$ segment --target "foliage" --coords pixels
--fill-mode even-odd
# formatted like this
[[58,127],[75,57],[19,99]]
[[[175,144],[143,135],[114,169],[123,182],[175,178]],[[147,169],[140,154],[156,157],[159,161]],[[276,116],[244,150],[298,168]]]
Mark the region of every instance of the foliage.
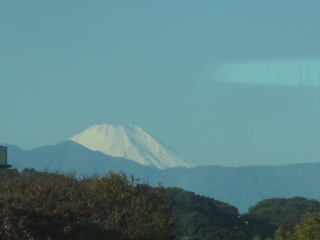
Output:
[[112,172],[105,175],[78,179],[73,173],[66,174],[37,172],[33,169],[24,169],[18,177],[8,177],[0,178],[0,239],[9,240],[57,240],[77,239],[96,240],[102,239],[117,240],[167,240],[171,239],[188,240],[269,240],[275,236],[275,240],[307,240],[320,239],[320,213],[312,213],[320,210],[320,205],[318,201],[301,198],[263,200],[251,208],[248,214],[240,215],[235,207],[225,203],[178,188],[151,187],[138,181],[134,177],[128,178],[124,173],[116,174]]
[[292,231],[290,230],[285,230],[283,226],[279,227],[276,232],[276,240],[319,240],[320,238],[320,212],[309,214],[308,214],[303,218],[301,222],[294,227]]
[[18,178],[0,178],[0,185],[0,239],[21,240],[60,239],[117,239],[122,240],[126,239],[139,240],[159,239],[164,240],[173,238],[171,229],[173,222],[171,210],[166,201],[164,189],[159,187],[152,188],[145,184],[136,184],[134,177],[130,180],[123,174],[110,173],[106,175],[77,180],[73,174],[65,175],[57,173],[40,173],[29,170],[25,170]]
[[237,240],[248,239],[248,235],[246,234],[247,228],[245,224],[241,219],[239,214],[236,208],[225,203],[206,197],[194,194],[194,193],[178,188],[169,188],[167,191],[167,195],[169,200],[172,205],[175,216],[175,223],[176,221],[175,229],[179,239],[192,240],[218,239],[229,240]]
[[315,200],[309,200],[305,198],[299,197],[287,198],[289,199],[281,198],[277,198],[269,199],[261,201],[249,209],[249,214],[245,215],[250,218],[254,218],[258,220],[264,221],[272,225],[277,227],[281,225],[287,228],[291,228],[297,224],[307,213],[311,213],[315,212],[320,211],[320,202]]
[[[284,229],[291,229],[301,221],[301,220],[306,214],[315,212],[320,211],[320,202],[315,200],[309,200],[305,198],[299,197],[287,198],[289,199],[281,198],[275,198],[263,200],[258,203],[249,209],[249,213],[243,215],[243,219],[244,219],[248,222],[248,226],[253,235],[261,236],[261,239],[264,239],[268,237],[272,237],[277,233],[279,239],[289,239],[290,235],[288,231],[284,231]],[[279,226],[283,226],[280,229]]]
[[253,215],[245,214],[243,216],[242,214],[242,219],[246,222],[248,229],[249,233],[250,231],[250,236],[254,236],[253,240],[263,240],[268,239],[274,236],[274,233],[276,229],[276,226],[272,225],[266,221],[264,220],[262,220]]

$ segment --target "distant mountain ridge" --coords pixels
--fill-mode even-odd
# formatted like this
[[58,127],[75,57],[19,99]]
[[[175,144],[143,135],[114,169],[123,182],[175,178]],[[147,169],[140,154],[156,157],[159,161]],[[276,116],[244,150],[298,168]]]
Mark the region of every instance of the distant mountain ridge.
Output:
[[58,171],[66,173],[66,172],[73,171],[80,176],[88,176],[94,174],[102,174],[111,171],[117,172],[122,171],[131,174],[143,175],[144,172],[152,172],[158,168],[147,166],[143,166],[131,160],[123,158],[109,156],[98,151],[93,151],[75,142],[67,140],[52,146],[44,146],[30,150],[24,150],[14,145],[2,144],[8,147],[8,162],[15,168],[21,170],[24,168],[34,168],[40,171]]
[[195,167],[197,164],[181,154],[155,139],[155,138],[140,128],[131,124],[130,126],[118,125],[118,126],[107,124],[97,125],[91,127],[79,134],[69,139],[70,140],[78,143],[92,150],[101,152],[114,157],[120,157],[132,160],[140,164],[148,166],[153,166],[162,169],[182,166],[183,167]]
[[248,207],[252,206],[261,200],[276,197],[285,197],[285,198],[297,196],[320,200],[320,180],[319,182],[320,163],[310,163],[276,166],[258,166],[236,167],[208,166],[200,166],[192,168],[179,167],[163,169],[163,170],[150,166],[144,166],[128,159],[109,156],[100,152],[91,150],[79,144],[72,141],[65,141],[53,146],[46,146],[26,151],[16,146],[4,144],[3,145],[8,146],[8,163],[13,166],[21,170],[24,168],[35,168],[36,170],[59,171],[65,172],[72,171],[81,176],[89,176],[93,174],[102,174],[111,170],[115,172],[121,171],[147,182],[154,186],[160,183],[166,187],[179,187],[203,195],[208,196],[235,206],[242,212],[246,212]]

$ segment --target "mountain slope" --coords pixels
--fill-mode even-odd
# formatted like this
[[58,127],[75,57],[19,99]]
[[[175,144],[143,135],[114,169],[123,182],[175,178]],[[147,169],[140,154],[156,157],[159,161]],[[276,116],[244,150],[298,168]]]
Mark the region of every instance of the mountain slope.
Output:
[[102,125],[96,125],[69,139],[95,151],[100,151],[105,154],[116,157],[123,157],[137,162],[143,165],[154,166],[160,169],[171,168],[180,166],[187,167],[193,167],[198,165],[176,151],[161,143],[143,130],[133,125],[127,126],[117,126],[104,124]]
[[130,175],[131,174],[139,176],[144,179],[146,179],[146,173],[157,176],[158,169],[153,167],[143,166],[133,161],[123,158],[109,156],[97,151],[93,151],[79,144],[72,141],[64,141],[56,145],[50,146],[45,146],[30,150],[23,150],[20,148],[12,145],[8,145],[8,151],[9,161],[12,166],[21,170],[24,168],[34,168],[40,171],[60,171],[64,172],[73,171],[80,176],[88,176],[94,174],[104,174],[111,170],[115,172],[123,171]]
[[192,168],[193,169],[184,168],[166,169],[163,173],[162,177],[164,186],[178,186],[201,195],[206,195],[238,207],[239,211],[243,212],[247,211],[248,207],[252,206],[260,200],[277,197],[277,198],[284,197],[285,198],[298,196],[320,200],[320,180],[319,176],[320,168],[320,163],[306,163],[304,164],[297,164],[277,166],[258,166],[236,167],[207,166]]
[[259,166],[237,167],[203,166],[192,168],[178,167],[161,170],[154,167],[141,165],[133,161],[122,158],[108,156],[100,152],[90,150],[81,145],[71,141],[65,141],[53,146],[46,146],[31,150],[26,151],[15,146],[8,145],[8,163],[13,166],[21,170],[26,167],[38,170],[59,171],[65,172],[70,171],[75,171],[78,175],[88,176],[96,173],[101,174],[105,173],[111,170],[117,172],[122,171],[128,174],[147,181],[152,185],[157,185],[160,181],[164,187],[180,187],[186,190],[192,191],[198,194],[208,196],[230,204],[236,206],[240,212],[245,212],[251,206],[264,199],[284,197],[285,198],[297,196],[320,200],[320,180],[319,176],[320,168],[320,163],[311,163],[277,166]]

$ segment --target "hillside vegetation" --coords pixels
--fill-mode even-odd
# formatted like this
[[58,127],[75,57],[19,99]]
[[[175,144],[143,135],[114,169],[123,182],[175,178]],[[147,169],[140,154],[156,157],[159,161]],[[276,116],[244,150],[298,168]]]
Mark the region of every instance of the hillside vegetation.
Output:
[[37,172],[31,169],[25,169],[16,177],[8,177],[0,178],[0,239],[9,240],[38,240],[46,239],[55,240],[72,239],[149,240],[153,239],[158,240],[174,239],[185,240],[233,240],[270,239],[283,240],[318,239],[320,226],[320,202],[299,197],[288,199],[272,199],[264,200],[251,207],[248,214],[240,215],[236,208],[226,203],[177,188],[152,187],[122,173],[117,174],[112,172],[104,175],[82,178],[76,178],[74,174],[68,174]]
[[247,226],[241,218],[236,208],[228,204],[203,196],[197,195],[191,192],[178,188],[168,188],[166,190],[170,206],[172,206],[175,218],[175,224],[176,236],[180,239],[204,240],[208,239],[227,240],[235,240],[233,239],[243,240],[248,239],[249,235]]
[[[305,198],[299,197],[294,197],[289,199],[281,198],[276,198],[263,200],[259,202],[255,205],[250,208],[247,214],[242,215],[242,219],[246,221],[248,226],[252,233],[252,235],[260,236],[262,240],[263,239],[269,237],[273,237],[276,231],[278,233],[277,240],[283,238],[279,238],[279,233],[282,232],[292,232],[301,222],[305,221],[305,218],[318,212],[320,212],[320,202],[315,200],[309,200]],[[320,234],[320,227],[319,232]]]
[[87,178],[79,180],[72,175],[64,175],[56,173],[41,173],[24,171],[18,178],[5,178],[0,180],[0,234],[0,239],[34,240],[41,239],[93,239],[138,239],[145,240],[157,239],[161,240],[172,239],[172,232],[173,220],[172,212],[166,202],[163,188],[151,188],[145,184],[136,184],[135,179],[128,179],[122,174],[110,173],[104,176]]
[[127,174],[132,174],[136,177],[142,179],[148,179],[149,184],[156,187],[160,181],[167,187],[179,187],[197,194],[208,196],[230,204],[237,207],[239,212],[243,213],[247,212],[249,207],[264,199],[285,197],[290,198],[296,196],[301,196],[312,199],[320,199],[320,185],[315,183],[318,178],[320,170],[320,163],[311,163],[277,166],[259,166],[237,167],[203,166],[192,168],[170,168],[163,170],[148,166],[144,166],[130,160],[122,158],[118,158],[106,155],[101,152],[90,150],[81,145],[71,141],[65,141],[56,145],[50,146],[45,146],[31,150],[24,150],[16,146],[8,145],[8,153],[10,157],[10,165],[17,167],[21,171],[27,167],[32,167],[39,171],[60,171],[67,172],[71,170],[76,172],[78,176],[90,176],[93,174],[103,174],[107,171],[111,170],[117,172],[121,171]]

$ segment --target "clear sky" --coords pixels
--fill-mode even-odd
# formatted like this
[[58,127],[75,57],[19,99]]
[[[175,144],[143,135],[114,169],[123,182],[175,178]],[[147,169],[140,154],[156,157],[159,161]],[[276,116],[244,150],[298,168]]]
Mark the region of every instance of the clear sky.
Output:
[[[0,124],[0,142],[12,144],[28,149],[50,144],[55,144],[74,135],[95,124],[135,124],[184,154],[204,164],[242,165],[246,162],[230,162],[217,158],[212,152],[210,140],[218,136],[208,130],[217,114],[217,108],[208,109],[208,104],[201,103],[215,101],[214,91],[204,99],[202,90],[207,91],[212,82],[225,81],[241,83],[297,84],[302,80],[306,84],[319,85],[320,67],[320,1],[316,0],[241,0],[214,0],[192,1],[187,0],[135,1],[70,0],[62,1],[11,0],[0,2],[0,101],[1,105]],[[223,112],[227,120],[229,112]]]

